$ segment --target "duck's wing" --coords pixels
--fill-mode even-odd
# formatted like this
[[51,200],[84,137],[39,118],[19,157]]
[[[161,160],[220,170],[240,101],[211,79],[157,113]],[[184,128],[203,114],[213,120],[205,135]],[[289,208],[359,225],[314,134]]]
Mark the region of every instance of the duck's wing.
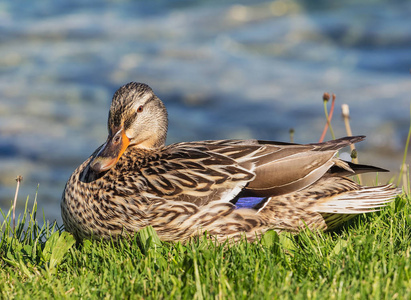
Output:
[[[251,155],[243,155],[237,158],[235,156],[237,162],[244,166],[253,165],[253,170],[256,176],[246,187],[247,191],[254,195],[263,196],[275,196],[288,193],[302,189],[312,184],[320,178],[332,167],[336,165],[347,172],[355,173],[344,161],[333,158],[338,150],[353,143],[363,140],[365,136],[358,136],[356,137],[346,137],[322,143],[302,145],[264,141],[245,141],[248,143],[261,146]],[[228,146],[219,150],[214,150],[232,157]],[[241,148],[239,144],[236,148]]]
[[211,201],[231,202],[240,197],[249,201],[260,201],[264,198],[284,194],[302,189],[312,184],[324,175],[330,168],[336,164],[335,154],[338,149],[363,139],[363,137],[350,137],[319,144],[311,144],[305,145],[249,140],[240,141],[236,140],[194,142],[174,144],[167,147],[156,154],[156,159],[148,160],[147,164],[140,168],[141,175],[148,188],[146,192],[166,199],[181,200],[203,205]]
[[215,201],[228,202],[238,194],[248,183],[254,179],[255,175],[253,168],[242,166],[233,158],[227,155],[221,154],[213,150],[222,148],[222,146],[210,146],[197,143],[180,143],[171,145],[153,154],[153,159],[148,159],[145,164],[139,166],[139,180],[142,180],[147,189],[144,191],[140,191],[140,195],[149,197],[153,194],[164,199],[187,201],[200,206],[204,205],[211,201]]

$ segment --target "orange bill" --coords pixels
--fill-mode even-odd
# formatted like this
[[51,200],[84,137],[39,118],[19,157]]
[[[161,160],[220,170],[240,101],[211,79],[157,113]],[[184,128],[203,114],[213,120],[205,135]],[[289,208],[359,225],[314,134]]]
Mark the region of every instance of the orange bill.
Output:
[[123,130],[119,130],[116,134],[108,137],[107,141],[95,157],[90,164],[90,166],[94,171],[98,173],[109,170],[111,168],[116,164],[130,143],[129,138],[125,134]]

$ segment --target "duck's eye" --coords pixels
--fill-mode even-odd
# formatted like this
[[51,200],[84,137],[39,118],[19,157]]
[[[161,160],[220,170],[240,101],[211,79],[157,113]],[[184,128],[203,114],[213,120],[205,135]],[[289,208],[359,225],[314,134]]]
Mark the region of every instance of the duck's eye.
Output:
[[139,106],[137,110],[138,114],[139,113],[143,111],[143,106]]
[[120,142],[121,138],[119,135],[117,135],[113,138],[113,142],[116,144],[118,144]]

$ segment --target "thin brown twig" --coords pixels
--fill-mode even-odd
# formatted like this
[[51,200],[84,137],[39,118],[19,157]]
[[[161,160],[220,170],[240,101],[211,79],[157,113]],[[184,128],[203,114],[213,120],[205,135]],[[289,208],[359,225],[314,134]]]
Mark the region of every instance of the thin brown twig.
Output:
[[[332,94],[332,101],[329,113],[327,118],[327,122],[324,127],[324,129],[319,141],[320,143],[324,141],[325,136],[329,126],[331,131],[332,131],[331,126],[331,122],[333,115],[335,105],[336,95],[334,94]],[[328,93],[324,93],[323,98],[324,104],[329,101],[330,96]],[[331,132],[333,136],[334,136],[333,132]]]
[[72,288],[66,291],[65,293],[66,295],[72,293],[75,289],[73,286]]
[[12,215],[13,221],[13,232],[15,229],[15,211],[17,200],[19,190],[20,182],[21,182],[23,178],[20,174],[18,177],[17,175],[16,182],[17,180],[17,185],[15,195],[13,206],[13,217]]

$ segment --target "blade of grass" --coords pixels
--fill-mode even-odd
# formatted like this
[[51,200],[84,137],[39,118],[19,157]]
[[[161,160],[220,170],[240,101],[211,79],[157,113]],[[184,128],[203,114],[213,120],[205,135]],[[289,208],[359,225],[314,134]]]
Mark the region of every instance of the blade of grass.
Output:
[[397,183],[397,186],[399,186],[402,177],[403,171],[404,173],[404,168],[408,151],[408,148],[411,136],[411,101],[410,103],[410,125],[407,138],[405,147],[404,152],[403,159],[400,172]]

